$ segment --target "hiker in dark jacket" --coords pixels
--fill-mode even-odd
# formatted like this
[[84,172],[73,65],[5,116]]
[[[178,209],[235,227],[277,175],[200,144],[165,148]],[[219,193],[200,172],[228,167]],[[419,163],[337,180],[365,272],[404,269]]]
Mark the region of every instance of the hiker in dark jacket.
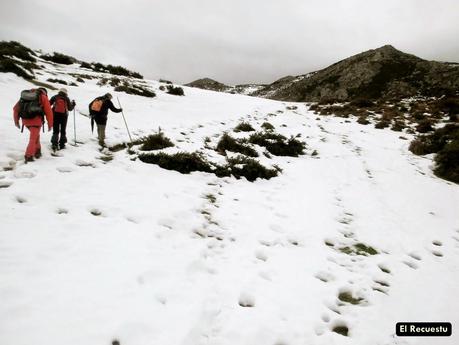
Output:
[[61,88],[58,93],[50,99],[50,103],[52,106],[54,116],[54,120],[53,133],[51,140],[53,150],[57,150],[59,145],[59,149],[64,149],[67,141],[66,134],[66,129],[68,117],[68,111],[72,111],[76,104],[74,100],[70,101],[65,88]]
[[99,144],[103,147],[105,146],[105,131],[107,120],[108,110],[118,113],[122,112],[122,108],[116,108],[111,101],[112,96],[109,92],[103,96],[98,97],[92,101],[89,105],[89,110],[91,117],[93,127],[93,121],[95,121],[97,125],[97,128]]

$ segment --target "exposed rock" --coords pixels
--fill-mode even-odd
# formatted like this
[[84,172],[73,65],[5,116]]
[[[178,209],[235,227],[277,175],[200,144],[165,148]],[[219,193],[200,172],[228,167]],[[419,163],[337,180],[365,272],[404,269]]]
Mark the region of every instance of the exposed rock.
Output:
[[459,90],[459,64],[437,62],[424,60],[413,55],[404,53],[389,45],[361,53],[336,63],[320,71],[296,77],[285,77],[253,93],[252,95],[287,101],[314,101],[333,100],[346,101],[361,98],[375,99],[382,98],[398,98],[417,95],[431,96],[445,94],[453,94]]

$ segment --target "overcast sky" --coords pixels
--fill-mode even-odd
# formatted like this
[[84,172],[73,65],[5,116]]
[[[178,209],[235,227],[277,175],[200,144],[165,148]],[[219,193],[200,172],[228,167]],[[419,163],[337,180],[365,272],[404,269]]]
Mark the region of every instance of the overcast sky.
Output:
[[185,83],[201,77],[209,77],[228,84],[255,82],[271,82],[283,76],[302,74],[322,68],[351,55],[387,44],[427,59],[459,62],[459,0],[202,0],[0,0],[0,40],[16,40],[34,49],[41,49],[47,52],[58,51],[83,60],[122,65],[139,72],[149,78],[167,78],[179,83]]

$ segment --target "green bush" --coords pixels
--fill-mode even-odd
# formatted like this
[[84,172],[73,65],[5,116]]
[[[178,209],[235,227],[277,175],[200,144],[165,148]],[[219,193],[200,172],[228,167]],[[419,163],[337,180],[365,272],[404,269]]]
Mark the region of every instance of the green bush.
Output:
[[360,116],[357,121],[357,123],[364,125],[366,125],[370,124],[370,121],[368,121],[367,116]]
[[82,62],[80,65],[81,69],[82,68],[92,69],[92,65],[86,62]]
[[161,133],[150,135],[135,142],[137,143],[141,143],[142,145],[140,148],[141,151],[149,151],[163,149],[169,147],[173,147],[174,145],[170,139],[164,136],[164,135],[161,131]]
[[167,88],[167,93],[172,95],[183,96],[184,96],[184,92],[183,88],[179,87],[176,87],[172,85],[168,85]]
[[46,80],[49,82],[56,83],[64,85],[68,85],[68,83],[66,81],[58,79],[54,79],[50,78]]
[[242,156],[237,157],[228,159],[228,169],[234,177],[238,178],[245,177],[248,181],[252,182],[259,178],[265,179],[269,179],[278,175],[278,171],[274,169],[268,169],[262,165],[256,160]]
[[404,122],[397,120],[393,123],[393,124],[391,128],[391,130],[400,132],[401,131],[405,128],[407,127],[405,126]]
[[453,124],[449,124],[444,127],[436,130],[432,133],[427,135],[421,135],[411,142],[409,149],[411,152],[417,155],[422,155],[434,153],[437,153],[435,160],[436,165],[434,169],[434,172],[437,176],[456,183],[459,183],[459,125]]
[[162,168],[169,170],[173,170],[185,174],[195,171],[199,171],[208,173],[212,173],[219,177],[233,176],[238,179],[245,177],[248,181],[253,182],[258,178],[269,179],[278,175],[281,169],[268,169],[255,160],[247,157],[241,156],[234,158],[228,159],[226,165],[216,165],[209,162],[199,153],[195,152],[193,153],[181,152],[171,155],[162,152],[155,154],[152,153],[139,155],[139,159],[143,162],[158,165]]
[[249,139],[249,142],[266,148],[271,154],[278,156],[291,156],[296,157],[300,155],[304,154],[304,150],[306,146],[305,143],[298,140],[292,137],[288,139],[284,136],[276,133],[268,132],[258,132],[251,135]]
[[128,94],[136,95],[146,97],[152,98],[156,96],[154,92],[147,89],[143,87],[138,86],[122,85],[121,85],[116,87],[115,86],[114,90],[120,92],[124,92]]
[[33,74],[31,74],[27,73],[24,69],[20,67],[21,65],[22,64],[14,60],[7,58],[0,58],[0,72],[3,73],[13,73],[22,78],[29,80],[33,79]]
[[459,184],[459,136],[453,141],[449,142],[441,151],[439,151],[435,158],[436,168],[435,166],[434,172],[437,176],[445,179]]
[[425,133],[433,131],[434,129],[432,126],[432,121],[429,119],[424,119],[419,121],[417,127],[416,125],[416,130],[420,133]]
[[385,120],[381,120],[375,124],[375,128],[378,129],[382,129],[386,128],[390,126],[390,122]]
[[70,56],[55,52],[54,51],[53,55],[45,54],[47,55],[41,55],[40,57],[45,60],[59,64],[69,65],[75,63],[77,60],[74,58]]
[[194,171],[208,172],[212,172],[211,166],[209,162],[200,154],[196,152],[193,153],[181,152],[171,155],[161,152],[154,154],[142,154],[138,156],[141,161],[146,163],[155,164],[159,165],[162,168],[169,170],[174,170],[179,172],[183,174],[188,174]]
[[246,132],[255,131],[255,130],[251,125],[250,123],[246,122],[241,122],[234,128],[234,132]]
[[15,41],[5,42],[7,41],[0,41],[0,60],[9,57],[15,57],[22,60],[30,62],[36,62],[35,53],[30,49]]
[[419,136],[411,142],[409,149],[411,152],[417,155],[423,155],[427,154],[436,153],[443,149],[448,143],[459,140],[459,126],[454,124],[448,124],[443,127],[438,129],[432,133],[428,135],[423,135]]
[[361,99],[356,99],[350,102],[350,105],[361,108],[369,108],[375,106],[375,103],[372,101],[368,99],[360,98]]
[[83,63],[82,62],[81,67],[88,68],[96,72],[109,73],[115,75],[131,77],[139,79],[143,79],[142,75],[136,72],[131,71],[121,66],[105,65],[101,63],[94,63],[94,62],[90,64],[88,63]]
[[228,151],[240,153],[247,156],[254,157],[258,157],[257,151],[251,147],[244,144],[243,140],[238,140],[232,137],[225,132],[217,144],[216,150],[221,153],[224,154]]
[[269,131],[275,130],[275,128],[272,124],[268,122],[264,122],[261,126],[264,130]]

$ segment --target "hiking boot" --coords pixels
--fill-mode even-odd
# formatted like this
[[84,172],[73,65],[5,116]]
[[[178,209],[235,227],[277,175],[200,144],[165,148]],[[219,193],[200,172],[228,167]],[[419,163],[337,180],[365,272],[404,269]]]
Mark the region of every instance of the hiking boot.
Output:
[[58,149],[58,146],[55,144],[52,145],[52,150],[55,151],[59,150]]
[[25,163],[27,164],[28,162],[32,162],[34,161],[34,157],[32,156],[25,156]]
[[65,144],[60,144],[59,147],[60,150],[65,149],[66,145],[65,147]]
[[36,159],[37,159],[41,158],[42,154],[41,155],[41,150],[37,150],[34,156]]

